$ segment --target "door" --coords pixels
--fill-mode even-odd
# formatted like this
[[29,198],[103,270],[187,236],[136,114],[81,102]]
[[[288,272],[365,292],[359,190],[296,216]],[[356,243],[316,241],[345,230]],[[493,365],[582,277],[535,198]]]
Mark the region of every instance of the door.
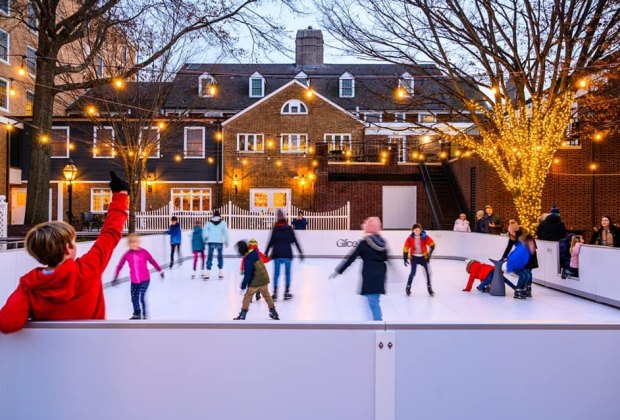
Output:
[[11,188],[11,220],[10,225],[20,225],[24,223],[26,202],[27,188]]
[[383,210],[383,229],[405,229],[409,230],[416,221],[417,199],[417,186],[383,186],[382,206]]

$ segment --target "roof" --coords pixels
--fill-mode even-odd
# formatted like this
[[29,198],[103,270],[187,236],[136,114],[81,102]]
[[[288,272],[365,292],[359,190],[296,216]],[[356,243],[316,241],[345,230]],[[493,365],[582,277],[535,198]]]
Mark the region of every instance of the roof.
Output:
[[[292,80],[302,71],[308,75],[312,89],[339,106],[351,112],[357,110],[393,110],[420,109],[437,110],[448,109],[447,103],[454,107],[461,108],[455,100],[450,98],[436,79],[444,77],[434,65],[426,64],[407,66],[392,64],[359,63],[353,64],[327,64],[312,66],[305,66],[293,64],[209,64],[187,63],[178,71],[172,83],[170,94],[165,104],[166,109],[187,108],[237,112],[250,106],[262,98],[251,98],[248,94],[250,76],[257,72],[265,78],[265,97]],[[415,93],[413,99],[399,100],[394,95],[400,76],[407,72],[415,78]],[[206,72],[214,77],[218,86],[218,93],[215,97],[203,98],[198,95],[198,78]],[[339,98],[339,79],[341,75],[348,72],[355,78],[355,98]]]
[[90,89],[75,101],[68,106],[66,110],[67,114],[74,113],[83,113],[88,106],[95,106],[99,111],[104,110],[108,112],[125,112],[129,109],[136,114],[141,110],[159,110],[164,104],[172,86],[171,82],[127,82],[122,89],[117,89],[110,85],[106,85]]

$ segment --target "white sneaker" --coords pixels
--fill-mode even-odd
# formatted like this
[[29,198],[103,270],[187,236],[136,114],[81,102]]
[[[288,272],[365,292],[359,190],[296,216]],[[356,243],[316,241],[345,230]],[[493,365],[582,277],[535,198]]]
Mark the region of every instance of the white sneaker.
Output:
[[223,270],[219,270],[219,276],[217,276],[221,279],[224,278],[224,272]]

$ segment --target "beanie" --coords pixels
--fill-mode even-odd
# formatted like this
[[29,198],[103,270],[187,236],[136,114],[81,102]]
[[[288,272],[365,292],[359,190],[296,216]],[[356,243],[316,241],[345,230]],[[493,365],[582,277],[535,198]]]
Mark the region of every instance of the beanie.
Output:
[[369,217],[364,221],[363,226],[364,232],[370,234],[374,234],[378,233],[381,229],[381,222],[379,218],[375,216],[376,217]]

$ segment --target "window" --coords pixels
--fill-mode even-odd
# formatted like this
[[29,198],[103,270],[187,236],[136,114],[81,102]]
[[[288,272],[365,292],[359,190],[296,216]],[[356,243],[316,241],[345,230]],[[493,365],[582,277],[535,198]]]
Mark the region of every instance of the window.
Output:
[[214,97],[215,91],[211,89],[211,85],[215,85],[216,81],[212,76],[206,73],[199,77],[199,97]]
[[114,131],[113,127],[94,127],[93,146],[93,158],[111,158],[115,157],[114,146]]
[[406,137],[393,137],[389,138],[389,143],[396,143],[398,147],[398,162],[407,162],[407,144]]
[[92,213],[103,213],[107,212],[110,203],[112,199],[112,191],[108,188],[91,188],[91,203],[90,208]]
[[0,29],[0,61],[2,61],[8,64],[9,64],[10,44],[10,37],[9,33],[5,31]]
[[9,91],[10,87],[9,85],[9,81],[5,79],[0,79],[0,109],[7,111],[9,110]]
[[281,153],[307,153],[307,134],[296,134],[281,134]]
[[265,148],[264,142],[264,138],[263,134],[237,134],[237,152],[247,152],[260,153],[264,152]]
[[328,152],[338,151],[351,150],[351,134],[324,134],[324,140],[328,145]]
[[160,135],[158,127],[142,127],[140,133],[139,139],[140,149],[141,153],[147,153],[149,158],[160,158]]
[[377,123],[382,122],[382,113],[374,112],[368,112],[364,114],[364,119],[365,121],[373,123]]
[[403,88],[407,94],[407,95],[412,96],[413,96],[414,92],[414,78],[409,73],[405,73],[401,75],[401,78],[399,78],[398,83],[399,88]]
[[395,113],[394,116],[394,120],[399,123],[402,122],[406,122],[406,113]]
[[185,127],[184,132],[184,158],[205,158],[205,127]]
[[260,73],[256,72],[250,77],[249,82],[249,97],[264,97],[264,89],[265,79]]
[[69,127],[52,127],[50,144],[51,148],[50,157],[53,158],[69,158]]
[[96,66],[95,71],[96,69],[96,75],[100,78],[102,78],[104,75],[104,62],[103,57],[99,56],[97,56],[96,59]]
[[211,189],[209,188],[188,189],[180,188],[171,188],[171,200],[173,204],[174,211],[211,211]]
[[290,100],[285,103],[281,109],[281,114],[293,115],[298,114],[308,114],[308,110],[305,104],[298,100]]
[[296,80],[305,85],[305,86],[309,86],[310,85],[310,81],[307,74],[305,72],[301,71],[295,76],[295,80]]
[[290,189],[250,189],[250,210],[256,212],[264,212],[273,213],[277,208],[286,209],[289,207],[290,199]]
[[123,61],[121,62],[122,66],[127,66],[128,62],[128,47],[126,46],[125,45],[122,49],[121,60]]
[[339,96],[342,98],[353,98],[355,95],[355,85],[353,76],[347,72],[342,75],[339,80]]
[[0,12],[5,13],[3,14],[9,15],[10,11],[10,0],[0,0]]
[[28,46],[27,48],[26,57],[26,65],[28,73],[33,76],[36,74],[36,51],[37,50],[32,47]]
[[35,6],[34,6],[33,2],[29,2],[27,8],[27,14],[26,23],[29,29],[33,31],[37,31],[38,27],[38,20],[36,14]]
[[431,114],[419,114],[419,123],[436,123],[437,121],[436,116]]
[[34,93],[35,92],[30,91],[26,91],[26,95],[25,114],[31,116],[33,113]]

